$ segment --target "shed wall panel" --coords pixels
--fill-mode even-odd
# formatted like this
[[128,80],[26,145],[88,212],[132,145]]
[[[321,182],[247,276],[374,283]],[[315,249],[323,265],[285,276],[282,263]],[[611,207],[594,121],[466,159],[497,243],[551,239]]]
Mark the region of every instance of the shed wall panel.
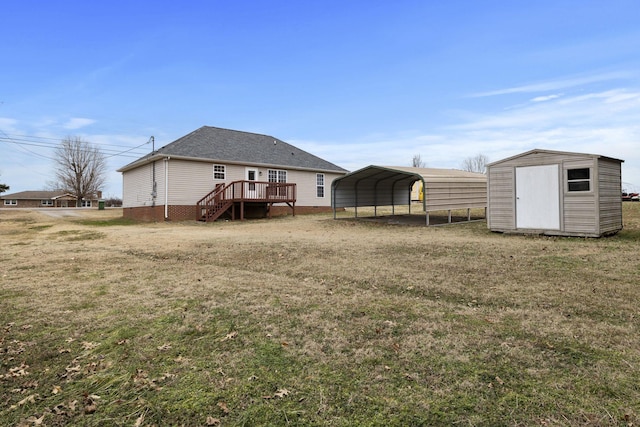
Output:
[[488,174],[488,210],[487,219],[489,228],[499,230],[510,230],[515,228],[515,169],[511,166],[495,167],[489,169]]
[[600,219],[600,233],[611,233],[621,230],[623,226],[622,221],[622,203],[620,195],[622,183],[621,182],[621,165],[616,162],[607,161],[601,159],[599,162],[599,177],[598,181],[600,197],[599,205]]
[[487,189],[486,182],[482,181],[474,182],[457,182],[453,180],[448,182],[433,182],[427,181],[425,188],[426,209],[429,211],[440,210],[446,210],[485,207],[487,206]]

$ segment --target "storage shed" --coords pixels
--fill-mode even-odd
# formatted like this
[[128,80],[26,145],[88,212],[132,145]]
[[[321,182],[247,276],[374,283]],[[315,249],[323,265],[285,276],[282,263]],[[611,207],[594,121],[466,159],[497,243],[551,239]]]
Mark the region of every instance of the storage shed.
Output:
[[568,236],[598,237],[615,233],[622,229],[621,172],[622,160],[599,155],[535,149],[518,155],[488,164],[488,201],[487,224],[491,231]]
[[426,225],[429,225],[429,212],[436,211],[448,211],[451,219],[451,210],[462,209],[467,209],[468,215],[471,208],[486,208],[487,204],[486,181],[486,176],[482,174],[450,169],[421,168],[394,166],[377,166],[371,165],[334,180],[332,184],[332,204],[335,219],[336,209],[350,207],[354,207],[356,217],[358,207],[374,207],[374,216],[377,207],[388,206],[411,205],[411,191],[414,183],[419,182],[423,187],[422,209],[425,213],[426,219]]

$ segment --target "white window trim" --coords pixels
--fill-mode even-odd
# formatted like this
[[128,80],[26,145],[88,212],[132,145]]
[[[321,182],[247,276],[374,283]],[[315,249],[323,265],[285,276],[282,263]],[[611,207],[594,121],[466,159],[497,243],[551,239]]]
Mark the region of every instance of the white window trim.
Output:
[[[214,164],[213,167],[213,179],[216,181],[222,181],[226,180],[226,165],[220,164]],[[223,177],[221,178],[216,177],[216,174],[222,174]],[[216,171],[216,167],[220,168],[223,170]]]
[[53,206],[54,204],[53,200],[47,199],[42,199],[41,201],[41,205],[44,206]]
[[[281,183],[286,183],[287,181],[287,170],[269,169],[267,173],[268,181],[268,182]],[[275,181],[270,180],[273,172],[275,175]],[[285,180],[280,180],[283,175],[284,179]]]
[[4,201],[4,205],[13,206],[17,206],[18,204],[17,200],[15,199],[5,199]]
[[[322,199],[326,197],[325,184],[325,174],[323,173],[317,173],[316,176],[316,198],[322,198]],[[322,188],[322,196],[318,195],[320,188]],[[322,184],[319,183],[319,178],[322,177]]]

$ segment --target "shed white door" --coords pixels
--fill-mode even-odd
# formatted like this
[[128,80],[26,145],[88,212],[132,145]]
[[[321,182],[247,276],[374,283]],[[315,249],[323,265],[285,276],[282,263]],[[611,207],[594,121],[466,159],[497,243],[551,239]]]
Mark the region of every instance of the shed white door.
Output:
[[559,165],[543,165],[539,166],[516,167],[516,228],[560,230]]

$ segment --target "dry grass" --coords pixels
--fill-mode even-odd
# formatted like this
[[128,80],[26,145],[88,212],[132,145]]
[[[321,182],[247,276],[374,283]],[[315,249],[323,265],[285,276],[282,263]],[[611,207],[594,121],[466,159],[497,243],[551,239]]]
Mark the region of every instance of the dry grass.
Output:
[[244,222],[132,224],[119,220],[120,210],[82,211],[94,217],[53,217],[26,211],[0,211],[0,326],[0,419],[9,425],[638,425],[640,421],[640,356],[638,282],[640,271],[640,204],[624,203],[625,230],[612,238],[588,239],[512,236],[489,233],[483,221],[442,227],[406,227],[321,216],[303,216]]

